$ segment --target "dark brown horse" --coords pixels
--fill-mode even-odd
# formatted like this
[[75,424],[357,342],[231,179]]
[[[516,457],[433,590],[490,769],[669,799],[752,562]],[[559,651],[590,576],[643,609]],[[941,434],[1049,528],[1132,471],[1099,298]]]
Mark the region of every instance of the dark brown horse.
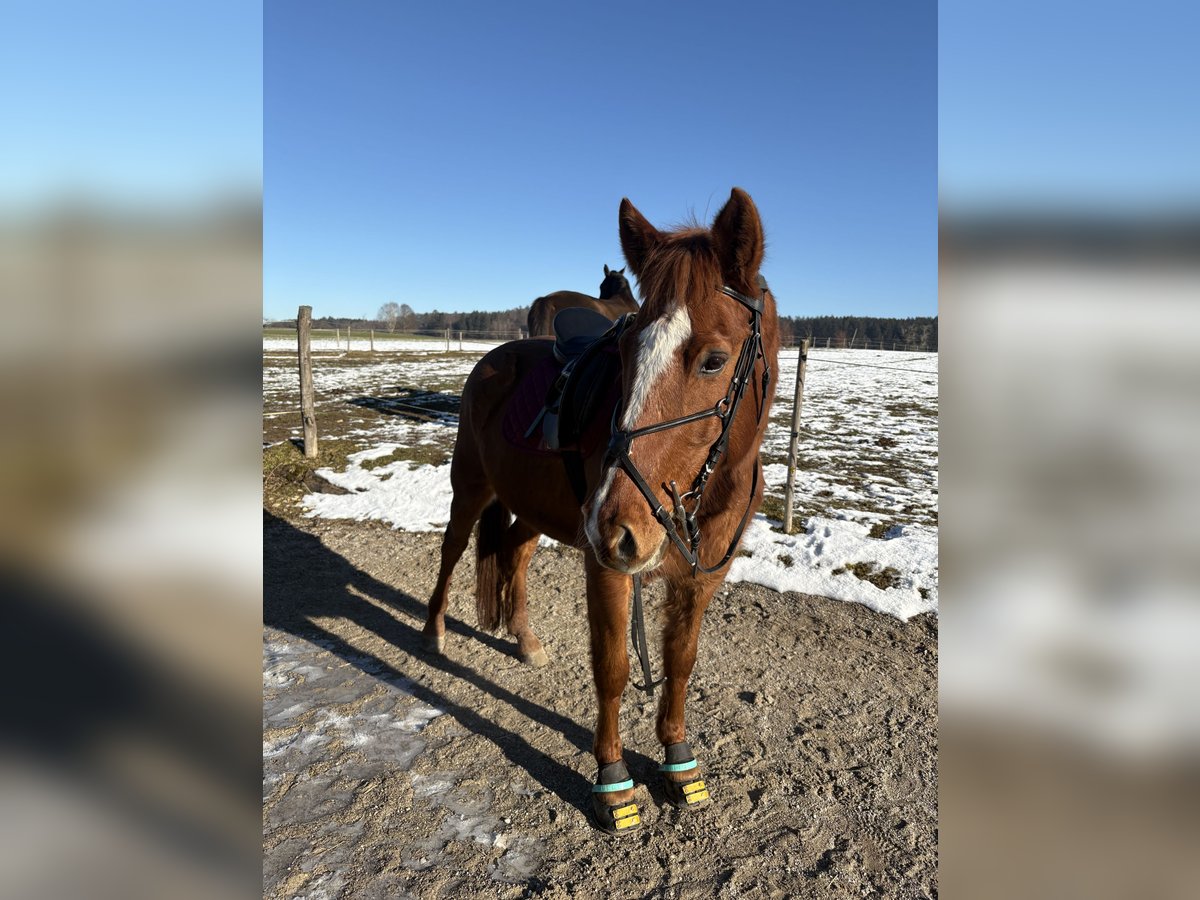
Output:
[[711,226],[659,232],[625,199],[619,208],[622,252],[641,283],[644,303],[634,322],[619,338],[622,392],[612,442],[584,459],[587,493],[582,509],[560,458],[531,455],[506,440],[501,425],[520,380],[551,353],[551,341],[515,341],[488,352],[466,380],[451,473],[454,498],[424,632],[429,650],[442,651],[450,576],[478,520],[476,595],[480,626],[487,631],[506,625],[525,661],[542,666],[548,659],[527,618],[526,569],[541,533],[583,550],[592,664],[598,707],[593,751],[599,768],[591,803],[599,825],[610,833],[639,825],[634,786],[624,766],[617,716],[629,673],[626,640],[633,574],[663,579],[666,589],[662,653],[665,682],[657,713],[657,737],[664,746],[663,787],[671,803],[688,808],[709,798],[698,765],[686,740],[684,706],[703,613],[723,579],[745,523],[762,499],[759,447],[768,422],[779,336],[774,298],[758,278],[765,240],[757,209],[748,194],[736,188]]
[[573,291],[559,291],[537,298],[532,304],[527,318],[528,336],[553,335],[553,321],[556,314],[564,308],[583,307],[592,309],[615,321],[624,313],[637,311],[639,307],[629,283],[624,274],[625,269],[611,270],[604,265],[605,277],[600,286],[599,298]]

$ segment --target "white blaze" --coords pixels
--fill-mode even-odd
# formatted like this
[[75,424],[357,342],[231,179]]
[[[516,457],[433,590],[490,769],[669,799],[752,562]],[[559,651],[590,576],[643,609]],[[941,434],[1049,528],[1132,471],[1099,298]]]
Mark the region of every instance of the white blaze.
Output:
[[[690,317],[685,307],[679,305],[669,314],[653,321],[639,336],[639,345],[635,366],[634,379],[628,404],[623,413],[621,428],[632,431],[643,410],[651,390],[670,366],[679,350],[691,335]],[[616,471],[615,467],[609,469],[604,479],[592,498],[592,507],[586,522],[585,533],[594,547],[598,547],[600,538],[598,530],[598,511],[603,504],[611,487]]]
[[639,336],[639,345],[632,389],[622,420],[622,429],[631,430],[635,427],[653,387],[661,378],[674,359],[676,354],[691,335],[690,317],[685,307],[680,304],[668,315],[655,319]]

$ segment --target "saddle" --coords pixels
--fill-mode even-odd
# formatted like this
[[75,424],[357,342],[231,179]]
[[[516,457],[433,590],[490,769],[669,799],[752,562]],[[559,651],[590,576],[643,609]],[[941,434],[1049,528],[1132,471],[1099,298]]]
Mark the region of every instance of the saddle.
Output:
[[614,323],[602,314],[583,308],[571,308],[558,312],[553,323],[555,334],[554,358],[563,366],[547,394],[541,416],[532,423],[526,437],[541,423],[544,440],[548,449],[561,450],[577,447],[605,400],[619,384],[620,362],[616,349],[616,337],[628,323]]
[[[506,417],[504,431],[509,442],[531,453],[562,455],[574,489],[582,504],[584,488],[582,459],[608,438],[612,413],[620,399],[620,360],[616,339],[632,324],[633,314],[625,314],[615,323],[599,313],[583,308],[569,308],[558,313],[554,319],[555,340],[553,355],[533,370],[519,389]],[[534,409],[534,395],[541,400],[540,408]]]

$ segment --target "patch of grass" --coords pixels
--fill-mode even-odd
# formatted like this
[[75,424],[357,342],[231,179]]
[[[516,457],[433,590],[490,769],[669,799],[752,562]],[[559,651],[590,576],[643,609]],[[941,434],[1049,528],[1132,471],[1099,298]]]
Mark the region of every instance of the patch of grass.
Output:
[[930,593],[928,589],[924,587],[919,587],[918,592],[922,599],[928,599]]
[[938,415],[937,410],[922,405],[912,401],[903,401],[889,404],[885,407],[889,414],[898,417],[906,417],[915,415],[928,417],[936,419]]
[[892,567],[881,568],[877,562],[857,562],[834,570],[833,575],[849,573],[860,579],[871,583],[882,590],[886,590],[899,585],[900,572]]
[[361,461],[359,464],[361,468],[368,470],[372,470],[403,458],[402,454],[405,448],[398,448],[387,455]]
[[886,436],[881,436],[876,439],[876,444],[884,449],[896,446],[898,442],[894,439]]
[[[426,464],[440,465],[450,460],[451,453],[448,448],[429,444],[418,444],[411,446],[399,447],[387,455],[362,461],[360,465],[363,469],[372,470],[386,466],[398,461],[407,461],[420,465]],[[392,473],[386,473],[383,479]]]
[[418,444],[411,446],[398,448],[391,456],[384,458],[383,462],[405,460],[420,465],[428,464],[436,466],[444,464],[450,461],[452,454],[452,444],[444,446],[429,444]]
[[868,537],[878,539],[887,539],[887,535],[892,529],[897,527],[895,523],[883,522],[876,522],[871,527],[868,533]]
[[787,567],[792,567],[794,563],[794,559],[791,555],[787,554],[778,554],[777,559]]
[[784,516],[784,499],[780,497],[765,495],[761,506],[759,512],[768,518],[773,519],[778,521],[782,521]]
[[321,440],[318,444],[320,453],[316,459],[306,459],[301,449],[291,441],[285,441],[263,450],[263,507],[278,516],[295,517],[296,505],[303,496],[316,490],[336,490],[314,473],[319,468],[346,469],[348,455],[361,448],[349,441]]

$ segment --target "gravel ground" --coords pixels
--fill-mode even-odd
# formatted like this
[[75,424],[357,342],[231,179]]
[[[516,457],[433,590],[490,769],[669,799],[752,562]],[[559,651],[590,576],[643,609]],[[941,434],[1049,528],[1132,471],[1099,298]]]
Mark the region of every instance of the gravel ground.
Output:
[[[436,571],[440,535],[401,533],[380,524],[317,520],[290,522],[264,512],[264,895],[269,898],[372,897],[937,897],[937,618],[926,614],[904,623],[857,605],[740,584],[722,587],[707,613],[688,706],[689,738],[701,761],[714,802],[701,810],[677,811],[666,804],[652,777],[662,752],[654,736],[654,701],[629,687],[621,715],[627,762],[639,788],[643,828],[618,840],[594,830],[584,812],[595,767],[591,754],[594,698],[588,660],[582,565],[578,550],[541,547],[533,558],[529,582],[531,621],[552,659],[543,670],[521,664],[509,639],[479,633],[473,623],[473,547],[465,554],[453,583],[446,656],[433,658],[420,651],[419,631]],[[648,589],[649,618],[658,607],[658,587]]]

